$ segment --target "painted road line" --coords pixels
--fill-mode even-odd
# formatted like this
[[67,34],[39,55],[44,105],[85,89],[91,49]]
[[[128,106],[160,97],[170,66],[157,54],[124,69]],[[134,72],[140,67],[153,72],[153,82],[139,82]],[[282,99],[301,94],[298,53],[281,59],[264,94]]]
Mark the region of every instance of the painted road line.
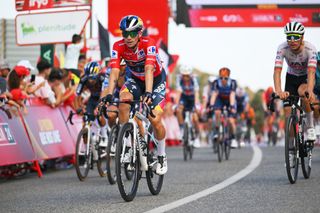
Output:
[[147,213],[158,213],[168,211],[174,209],[178,207],[194,201],[198,199],[209,195],[227,187],[228,186],[235,183],[243,178],[255,170],[260,164],[262,160],[262,152],[260,148],[256,145],[252,145],[253,151],[253,156],[250,163],[247,166],[247,167],[237,173],[224,181],[211,187],[199,192],[189,196],[170,203],[164,205],[153,209],[146,212]]

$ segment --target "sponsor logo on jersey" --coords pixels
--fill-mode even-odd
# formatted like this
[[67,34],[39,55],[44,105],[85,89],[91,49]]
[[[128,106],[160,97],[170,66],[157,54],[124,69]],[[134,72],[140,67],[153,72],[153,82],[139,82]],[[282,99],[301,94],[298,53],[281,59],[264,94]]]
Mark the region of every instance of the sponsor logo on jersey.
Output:
[[117,59],[118,57],[118,52],[116,50],[112,50],[112,53],[111,58],[113,59]]
[[147,48],[147,54],[150,55],[155,55],[156,53],[156,47],[155,46],[151,46]]
[[138,59],[143,58],[145,57],[145,53],[144,50],[140,50],[138,53]]

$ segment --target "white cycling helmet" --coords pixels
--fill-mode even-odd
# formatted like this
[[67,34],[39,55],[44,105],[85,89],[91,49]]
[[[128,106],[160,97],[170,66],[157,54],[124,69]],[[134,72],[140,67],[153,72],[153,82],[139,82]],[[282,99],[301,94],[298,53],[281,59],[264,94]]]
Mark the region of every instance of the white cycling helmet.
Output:
[[191,75],[193,70],[194,69],[190,66],[186,65],[181,65],[180,68],[180,74],[185,75]]
[[303,35],[305,31],[305,29],[303,25],[301,23],[297,22],[291,22],[287,23],[284,29],[284,33],[287,34],[298,34]]

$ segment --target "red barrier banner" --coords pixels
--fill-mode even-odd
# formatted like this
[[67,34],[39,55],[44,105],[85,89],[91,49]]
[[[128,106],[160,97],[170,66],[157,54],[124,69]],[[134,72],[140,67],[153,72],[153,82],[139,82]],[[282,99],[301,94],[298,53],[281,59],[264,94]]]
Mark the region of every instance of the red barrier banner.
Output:
[[12,119],[8,119],[7,115],[2,111],[0,111],[0,166],[20,163],[27,162],[31,162],[35,160],[35,155],[29,140],[28,134],[25,130],[22,120],[21,120],[19,112],[15,110],[15,113],[12,113]]
[[189,18],[191,27],[282,27],[288,22],[293,21],[297,21],[302,23],[308,27],[320,27],[320,8],[291,8],[269,9],[245,8],[205,8],[203,9],[189,9]]
[[162,38],[165,44],[168,45],[168,27],[169,9],[167,0],[119,0],[108,0],[108,30],[115,36],[121,37],[121,32],[119,28],[119,23],[122,17],[129,15],[137,15],[143,20],[146,30],[147,28],[148,35],[157,41]]
[[[82,128],[83,124],[82,117],[77,115],[74,115],[72,119],[73,124],[72,126],[70,122],[67,123],[67,127],[72,140],[73,140],[74,144],[76,144],[77,137]],[[67,106],[63,107],[59,107],[59,109],[63,118],[66,123],[70,112],[72,109],[71,107]]]
[[31,142],[35,152],[37,159],[47,159],[60,157],[74,154],[75,150],[75,147],[64,120],[59,109],[57,108],[53,109],[47,106],[43,105],[32,105],[28,107],[28,114],[23,116],[26,128],[29,134]]
[[66,7],[85,6],[90,6],[91,2],[91,0],[15,0],[16,6],[16,10],[19,11],[37,10],[42,9],[47,9],[61,7]]

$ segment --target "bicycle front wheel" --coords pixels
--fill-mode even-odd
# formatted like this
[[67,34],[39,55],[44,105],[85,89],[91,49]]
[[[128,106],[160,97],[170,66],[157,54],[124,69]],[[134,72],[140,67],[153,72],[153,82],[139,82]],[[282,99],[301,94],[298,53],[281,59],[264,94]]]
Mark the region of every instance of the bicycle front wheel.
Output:
[[109,135],[107,151],[107,175],[109,183],[113,185],[114,184],[116,183],[116,177],[115,168],[116,170],[115,161],[115,156],[116,148],[117,138],[119,127],[120,126],[116,125],[112,127],[112,128]]
[[83,128],[78,135],[76,146],[75,163],[75,167],[77,175],[80,181],[84,181],[88,174],[91,166],[91,160],[92,152],[90,144],[91,137],[90,137],[88,128]]
[[[302,141],[303,139],[303,144],[300,148],[299,152],[301,161],[301,166],[304,178],[307,179],[310,177],[311,171],[312,156],[313,144],[315,142],[305,140],[306,136],[306,135],[303,134]],[[306,133],[306,124],[304,120],[302,122],[302,132],[305,133]]]
[[[147,140],[147,157],[148,169],[146,172],[146,176],[148,187],[152,195],[158,195],[160,192],[162,187],[164,176],[165,175],[160,175],[156,174],[156,169],[158,161],[157,158],[157,154],[156,149],[157,151],[157,145],[150,135],[148,135]],[[152,136],[153,131],[152,126],[150,126],[148,131]]]
[[296,118],[294,116],[290,116],[287,120],[286,126],[285,143],[285,164],[288,178],[291,184],[294,184],[296,181],[298,173],[299,159],[297,155],[298,146],[296,126],[297,124],[295,121]]
[[[138,155],[134,156],[133,144],[134,144],[133,124],[127,123],[121,127],[118,139],[117,140],[117,144],[115,160],[116,170],[116,179],[119,191],[123,199],[128,202],[133,200],[136,195],[137,190],[139,182],[140,164]],[[129,181],[125,177],[127,172],[132,172],[132,177]]]

